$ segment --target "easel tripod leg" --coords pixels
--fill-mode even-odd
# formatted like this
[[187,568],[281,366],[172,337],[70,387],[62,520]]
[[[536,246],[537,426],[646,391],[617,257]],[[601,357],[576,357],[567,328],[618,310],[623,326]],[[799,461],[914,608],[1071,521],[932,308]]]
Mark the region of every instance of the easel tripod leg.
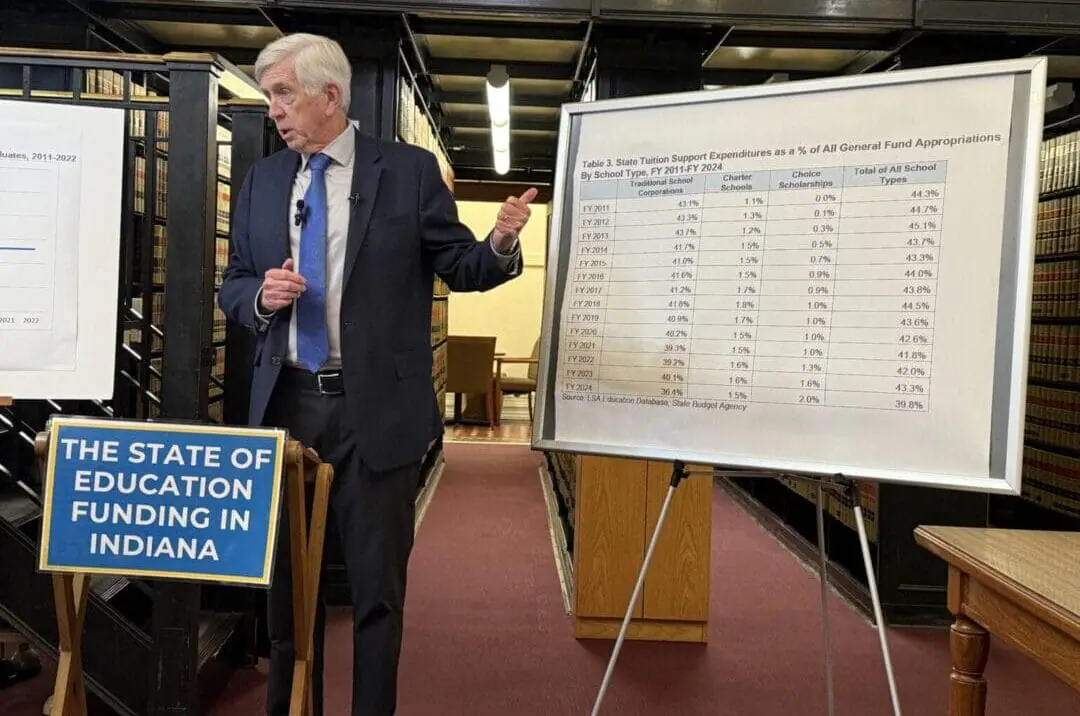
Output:
[[901,716],[901,709],[896,682],[892,666],[882,609],[874,572],[860,499],[859,490],[853,482],[849,488],[851,493],[855,519],[874,612],[875,620],[893,708],[894,716]]
[[309,653],[312,633],[307,627],[308,615],[313,608],[315,595],[309,594],[306,576],[308,563],[307,542],[308,527],[304,481],[302,449],[293,443],[284,474],[289,526],[290,562],[292,579],[293,603],[293,640],[295,652],[289,714],[293,716],[306,716],[312,712]]
[[310,714],[315,714],[314,695],[314,631],[319,599],[319,589],[324,548],[330,486],[333,474],[332,466],[324,463],[317,468],[314,500],[312,510],[312,517],[309,528],[307,551],[307,571],[304,578],[306,583],[306,593],[311,596],[307,605],[306,621],[304,627],[307,633],[312,634],[308,641],[308,648],[306,662],[307,671],[306,678],[309,686],[307,690],[307,707]]
[[649,565],[668,513],[669,508],[677,486],[687,474],[685,467],[682,462],[676,461],[674,467],[671,482],[664,500],[631,597],[592,711],[592,716],[596,716],[599,712],[608,687],[631,620],[635,605],[641,593]]
[[290,553],[294,614],[294,635],[295,655],[289,716],[308,716],[315,713],[314,632],[319,602],[319,591],[330,489],[334,476],[332,465],[321,462],[315,469],[314,490],[310,519],[308,519],[304,455],[298,444],[286,468],[286,493],[288,501]]
[[54,574],[52,580],[58,623],[59,653],[52,709],[52,716],[85,716],[87,707],[82,662],[81,645],[89,582],[86,575]]
[[821,603],[824,661],[827,696],[827,709],[828,716],[835,716],[835,703],[828,605],[829,582],[828,575],[828,561],[824,528],[824,488],[818,481],[816,494],[817,500],[817,533],[819,564],[819,573],[821,588]]

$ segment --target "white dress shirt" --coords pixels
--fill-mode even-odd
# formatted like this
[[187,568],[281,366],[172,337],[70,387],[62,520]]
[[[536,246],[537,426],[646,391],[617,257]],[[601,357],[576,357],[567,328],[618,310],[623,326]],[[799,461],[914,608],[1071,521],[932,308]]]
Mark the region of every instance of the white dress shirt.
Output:
[[[345,256],[351,209],[350,197],[355,159],[356,130],[350,122],[343,131],[320,152],[332,159],[325,172],[327,217],[326,266],[326,312],[329,358],[321,370],[336,370],[341,368],[340,309],[343,288]],[[301,228],[294,219],[298,201],[303,200],[311,181],[309,156],[303,154],[300,167],[295,176],[289,206],[289,241],[294,271],[303,275],[305,267],[299,264]],[[297,324],[295,310],[290,317],[288,347],[284,362],[291,366],[298,366],[297,349]],[[496,253],[505,268],[509,268],[519,252],[518,243],[516,238],[509,254]],[[256,317],[267,322],[273,316],[260,310],[261,288],[256,297]]]

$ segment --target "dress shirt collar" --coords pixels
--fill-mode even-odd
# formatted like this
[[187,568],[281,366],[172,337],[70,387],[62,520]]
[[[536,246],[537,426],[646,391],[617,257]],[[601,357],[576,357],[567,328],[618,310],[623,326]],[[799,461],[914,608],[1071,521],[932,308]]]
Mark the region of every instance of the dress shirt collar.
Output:
[[[350,121],[344,130],[320,152],[329,157],[334,162],[342,166],[348,166],[353,160],[355,153],[355,129]],[[301,155],[301,172],[307,168],[310,155]]]

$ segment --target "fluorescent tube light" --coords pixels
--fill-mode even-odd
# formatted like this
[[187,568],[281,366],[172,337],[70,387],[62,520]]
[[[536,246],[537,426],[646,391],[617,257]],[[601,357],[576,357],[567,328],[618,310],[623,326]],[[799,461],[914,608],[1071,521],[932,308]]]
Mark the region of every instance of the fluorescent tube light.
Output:
[[494,169],[497,174],[504,175],[510,170],[510,156],[509,151],[501,152],[497,150],[494,154]]
[[504,65],[493,65],[486,78],[486,88],[490,125],[490,129],[495,173],[505,175],[510,168],[510,78]]
[[508,125],[510,117],[510,83],[508,74],[504,65],[493,65],[486,78],[486,91],[489,114],[492,124],[499,125]]
[[496,125],[492,124],[490,128],[491,138],[493,151],[498,152],[504,152],[508,153],[510,149],[510,134],[508,125]]

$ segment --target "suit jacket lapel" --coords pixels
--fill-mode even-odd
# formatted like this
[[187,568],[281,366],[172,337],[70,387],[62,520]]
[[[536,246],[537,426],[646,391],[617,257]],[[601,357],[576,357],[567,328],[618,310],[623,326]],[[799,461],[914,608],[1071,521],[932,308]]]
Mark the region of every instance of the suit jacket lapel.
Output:
[[358,258],[360,248],[367,234],[367,229],[371,219],[382,170],[380,163],[381,156],[375,143],[365,137],[357,129],[356,136],[354,167],[351,189],[350,204],[350,217],[346,249],[343,284],[347,285]]
[[278,226],[278,235],[274,247],[278,268],[291,254],[291,250],[289,237],[290,227],[289,222],[294,220],[296,209],[291,200],[294,182],[301,163],[299,154],[295,152],[287,152],[279,165],[280,176],[273,181],[269,182],[269,191],[272,195],[268,197],[268,206],[279,207],[284,207]]

